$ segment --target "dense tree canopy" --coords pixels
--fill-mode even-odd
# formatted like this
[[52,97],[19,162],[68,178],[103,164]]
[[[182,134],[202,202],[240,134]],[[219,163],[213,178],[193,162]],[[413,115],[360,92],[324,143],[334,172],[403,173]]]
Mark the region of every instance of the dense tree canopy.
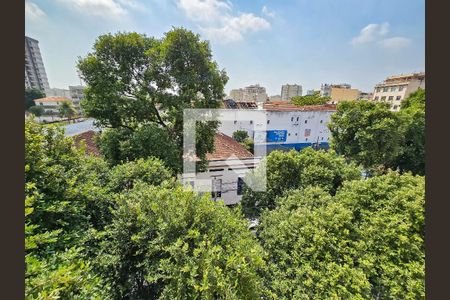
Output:
[[417,92],[410,94],[410,96],[403,101],[399,113],[402,125],[400,129],[404,138],[402,146],[403,150],[402,155],[399,155],[393,164],[393,168],[399,168],[401,172],[410,171],[415,174],[424,175],[425,173],[425,90],[419,89]]
[[337,112],[332,115],[329,125],[332,137],[331,142],[331,147],[339,154],[360,164],[369,171],[387,167],[391,165],[398,156],[402,154],[403,136],[400,129],[401,125],[400,117],[394,112],[390,111],[390,104],[384,103],[362,100],[360,101],[347,101],[339,103],[337,107]]
[[318,91],[313,94],[314,95],[296,96],[291,98],[290,102],[294,104],[299,106],[312,105],[321,105],[325,104],[331,100],[331,98],[329,97],[322,97]]
[[216,299],[254,299],[263,295],[262,275],[265,264],[263,250],[247,227],[247,222],[238,210],[231,210],[220,203],[212,202],[207,195],[201,196],[186,190],[176,181],[169,169],[157,158],[140,159],[111,167],[100,158],[85,156],[83,149],[76,149],[71,138],[64,137],[62,130],[54,125],[46,126],[38,124],[30,119],[26,121],[25,177],[26,189],[25,209],[26,279],[26,295],[28,299],[137,299]]
[[240,217],[239,211],[230,210],[221,203],[211,201],[208,196],[197,196],[191,191],[183,190],[180,186],[173,189],[154,187],[139,183],[131,190],[119,195],[117,199],[118,207],[113,212],[114,220],[106,229],[99,259],[102,269],[114,291],[114,298],[121,299],[255,299],[261,296],[263,289],[262,280],[258,273],[264,267],[263,252],[251,232],[247,230],[247,222]]
[[279,299],[415,299],[424,298],[424,178],[391,173],[369,179],[346,182],[334,197],[317,187],[309,187],[302,190],[293,191],[288,195],[277,199],[278,204],[275,210],[263,212],[258,233],[261,242],[269,257],[267,284]]
[[[223,88],[228,79],[224,70],[219,70],[216,62],[212,60],[211,50],[207,41],[200,41],[200,36],[181,28],[174,28],[161,39],[151,38],[139,33],[122,33],[102,35],[95,42],[93,52],[80,59],[78,65],[83,78],[88,85],[82,105],[87,115],[96,118],[97,122],[113,131],[120,130],[119,144],[113,144],[106,153],[114,152],[122,144],[134,138],[137,131],[143,126],[151,125],[152,130],[141,130],[139,139],[150,140],[164,150],[178,148],[178,160],[181,160],[183,116],[183,108],[217,108],[224,95]],[[197,156],[204,159],[207,152],[212,151],[214,146],[214,135],[217,128],[217,122],[208,124],[200,122],[197,127]],[[152,151],[141,152],[136,148],[131,147],[132,154],[125,152],[125,156],[146,157],[152,154]],[[169,137],[165,147],[160,140],[154,139],[164,134]],[[165,132],[155,136],[150,133],[156,126]],[[166,157],[161,157],[167,163]],[[129,131],[126,135],[123,131]]]
[[314,150],[309,147],[299,152],[292,150],[288,152],[274,151],[269,154],[261,163],[265,165],[265,169],[266,173],[263,172],[264,168],[259,167],[253,172],[249,173],[246,177],[246,182],[261,182],[262,176],[266,176],[266,192],[255,192],[248,188],[244,188],[244,194],[242,200],[243,211],[249,216],[258,216],[263,209],[273,209],[276,205],[275,198],[290,190],[310,186],[318,186],[323,188],[329,193],[334,194],[339,186],[346,180],[357,179],[361,177],[361,170],[351,163],[347,163],[344,159],[332,151]]

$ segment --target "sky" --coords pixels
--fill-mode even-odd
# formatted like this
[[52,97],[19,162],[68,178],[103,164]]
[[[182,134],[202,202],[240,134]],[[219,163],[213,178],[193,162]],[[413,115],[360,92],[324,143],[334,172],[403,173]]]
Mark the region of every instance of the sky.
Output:
[[419,0],[223,0],[25,0],[25,34],[38,40],[51,88],[66,88],[80,83],[76,68],[77,58],[86,56],[91,51],[96,38],[101,34],[133,31],[160,38],[173,27],[183,27],[191,30],[210,42],[213,58],[230,78],[225,88],[226,94],[232,89],[258,83],[265,87],[269,95],[280,94],[282,84],[301,84],[304,95],[308,89],[319,89],[322,83],[350,83],[352,87],[371,93],[375,84],[384,80],[387,76],[420,71],[425,71],[425,0]]

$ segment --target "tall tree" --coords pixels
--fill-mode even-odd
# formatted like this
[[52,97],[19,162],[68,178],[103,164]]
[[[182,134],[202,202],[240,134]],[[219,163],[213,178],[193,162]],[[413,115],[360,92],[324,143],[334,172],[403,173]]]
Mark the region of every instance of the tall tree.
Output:
[[350,101],[342,102],[338,104],[336,113],[331,116],[331,121],[328,125],[331,132],[331,147],[339,154],[360,164],[370,172],[377,170],[382,170],[392,165],[393,161],[402,153],[403,136],[401,130],[401,121],[398,115],[394,112],[390,111],[390,104],[377,102],[362,100],[360,101]]
[[331,98],[329,97],[321,97],[320,92],[316,91],[313,95],[297,96],[291,98],[290,102],[294,104],[299,106],[312,105],[321,105],[325,104],[331,100]]
[[344,183],[343,187],[333,196],[317,187],[309,187],[305,189],[293,191],[287,195],[277,199],[278,204],[275,210],[263,212],[257,234],[269,256],[268,261],[267,284],[275,295],[274,299],[423,299],[425,286],[424,281],[425,270],[424,225],[424,178],[408,174],[402,175],[392,172],[386,175],[373,177],[367,180],[357,180]]
[[30,88],[26,88],[25,91],[25,110],[28,110],[30,107],[35,106],[34,100],[36,99],[43,98],[46,96],[44,91],[40,90],[41,89]]
[[[178,169],[181,168],[183,108],[219,108],[219,101],[224,95],[223,88],[228,79],[225,72],[218,69],[217,63],[213,61],[209,43],[201,40],[199,36],[183,28],[174,28],[165,34],[163,38],[159,39],[136,33],[122,33],[102,35],[95,42],[93,52],[78,61],[78,66],[83,78],[88,85],[82,105],[87,115],[95,118],[102,125],[113,131],[122,130],[119,141],[123,143],[132,139],[137,130],[144,125],[152,125],[161,128],[169,137],[169,143],[178,148]],[[215,133],[218,123],[207,124],[200,122],[197,128],[197,156],[204,160],[206,153],[213,150]],[[134,156],[150,154],[136,152]],[[154,139],[153,143],[166,148]],[[174,148],[170,144],[167,148]]]
[[334,151],[314,150],[308,147],[299,152],[292,150],[288,152],[274,151],[269,154],[260,164],[264,164],[265,168],[257,167],[253,172],[249,172],[246,177],[246,181],[255,184],[262,181],[262,177],[266,178],[266,192],[256,192],[245,186],[242,201],[242,207],[246,215],[251,217],[258,216],[265,209],[274,209],[276,206],[276,197],[280,196],[294,189],[304,188],[308,186],[319,186],[323,188],[331,194],[334,194],[344,181],[361,178],[361,170],[352,163],[347,163],[343,157],[337,155]]

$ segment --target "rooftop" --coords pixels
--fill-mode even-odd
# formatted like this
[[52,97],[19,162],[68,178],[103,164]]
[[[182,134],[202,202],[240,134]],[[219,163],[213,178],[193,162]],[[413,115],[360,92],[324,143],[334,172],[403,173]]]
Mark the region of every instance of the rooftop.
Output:
[[298,106],[294,104],[289,103],[285,101],[273,101],[268,103],[264,103],[263,108],[269,111],[335,111],[336,109],[336,105],[330,104],[318,105],[314,105]]
[[34,102],[44,103],[49,102],[58,102],[71,101],[70,99],[63,97],[45,97],[47,98],[43,98],[35,99]]
[[215,148],[213,153],[209,153],[205,156],[208,161],[217,160],[224,160],[229,159],[232,155],[240,159],[249,158],[253,158],[253,154],[232,138],[218,131],[215,136],[214,147]]
[[90,154],[96,156],[100,156],[100,152],[95,143],[95,137],[97,133],[91,130],[75,135],[74,138],[74,143],[77,148],[81,146],[83,140],[86,146],[86,154]]

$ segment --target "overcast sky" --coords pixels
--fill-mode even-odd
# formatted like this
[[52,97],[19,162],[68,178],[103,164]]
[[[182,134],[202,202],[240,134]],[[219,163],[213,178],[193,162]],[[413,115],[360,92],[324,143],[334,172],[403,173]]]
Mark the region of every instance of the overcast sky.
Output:
[[64,88],[79,83],[75,66],[78,56],[85,56],[91,49],[96,37],[105,33],[121,31],[135,31],[159,38],[173,26],[183,26],[199,34],[210,41],[214,59],[218,62],[220,68],[224,68],[230,78],[225,91],[257,83],[265,86],[269,95],[280,94],[281,85],[285,83],[295,83],[303,85],[303,90],[320,88],[321,83],[350,83],[353,87],[366,91],[372,91],[374,85],[391,75],[425,70],[425,49],[424,0],[243,0],[239,1],[201,0],[26,0],[26,35],[38,40],[51,87]]

